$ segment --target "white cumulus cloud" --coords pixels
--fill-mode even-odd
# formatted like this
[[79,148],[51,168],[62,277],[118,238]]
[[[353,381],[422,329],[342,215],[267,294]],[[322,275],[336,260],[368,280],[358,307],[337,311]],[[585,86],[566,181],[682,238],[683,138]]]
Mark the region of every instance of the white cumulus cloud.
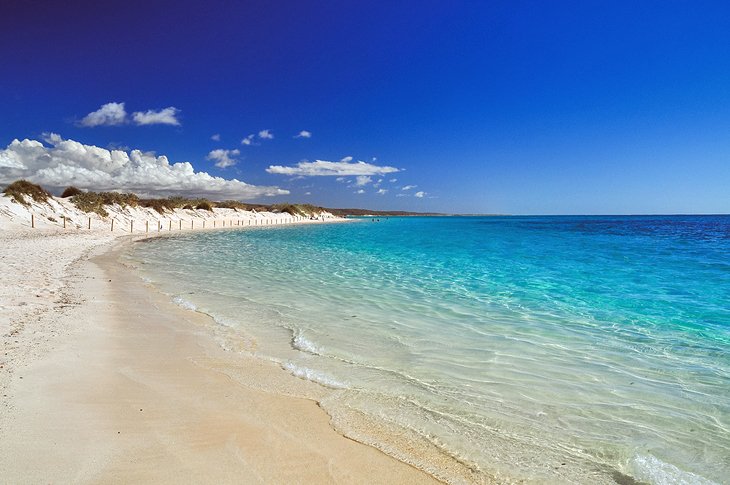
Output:
[[273,139],[274,137],[273,133],[272,131],[268,129],[264,129],[264,130],[259,131],[258,136],[262,139]]
[[237,149],[232,150],[222,149],[215,149],[210,152],[206,157],[208,160],[215,161],[215,166],[223,169],[235,165],[238,161],[234,158],[239,155],[240,151]]
[[80,125],[87,127],[104,126],[112,126],[124,124],[127,119],[127,114],[125,108],[125,103],[110,102],[101,106],[99,109],[88,114],[80,121]]
[[241,144],[244,145],[249,146],[253,144],[253,140],[255,136],[255,134],[250,134],[241,140]]
[[339,161],[342,162],[346,162],[344,163],[350,162],[354,159],[353,158],[352,156],[345,156]]
[[312,134],[310,131],[305,130],[301,130],[294,138],[311,138]]
[[174,107],[168,107],[158,111],[152,110],[148,110],[144,112],[135,112],[132,116],[133,121],[138,125],[143,125],[162,124],[178,126],[180,125],[177,115],[179,114],[180,110]]
[[372,182],[372,178],[369,176],[357,176],[355,182],[355,186],[364,186]]
[[358,190],[354,193],[359,194],[364,194],[365,192],[365,190],[361,189]]
[[192,197],[207,197],[215,199],[252,199],[264,196],[287,195],[290,191],[270,186],[254,186],[238,180],[212,176],[205,172],[196,171],[189,162],[170,163],[167,157],[137,150],[112,150],[63,139],[57,134],[48,134],[44,139],[48,146],[37,140],[14,140],[4,149],[0,149],[0,183],[7,184],[22,177],[52,190],[59,190],[69,185],[73,185],[83,189],[108,191],[113,190],[132,191],[143,197],[153,196],[186,195]]
[[348,176],[366,176],[379,175],[401,171],[397,168],[388,166],[379,166],[361,161],[355,162],[345,161],[343,158],[343,161],[337,162],[318,160],[311,162],[300,162],[293,166],[285,166],[275,165],[269,166],[266,170],[270,173],[277,174],[311,176],[335,176],[339,177]]
[[406,185],[401,188],[402,191],[407,191],[413,189],[417,187],[416,185]]
[[382,195],[386,194],[389,191],[386,189],[379,189],[377,192],[377,194]]
[[414,194],[415,197],[419,198],[423,198],[426,194],[425,192],[421,191],[419,191]]
[[221,139],[221,135],[219,134],[215,134],[211,136],[211,140],[216,141],[220,141]]

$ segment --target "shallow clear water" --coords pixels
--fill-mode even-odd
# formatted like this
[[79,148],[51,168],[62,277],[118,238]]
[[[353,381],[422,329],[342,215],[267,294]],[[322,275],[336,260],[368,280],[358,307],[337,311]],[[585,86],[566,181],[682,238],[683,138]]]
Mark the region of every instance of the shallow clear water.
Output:
[[336,418],[340,411],[355,409],[384,422],[418,432],[450,454],[479,467],[534,479],[550,479],[545,469],[574,465],[583,470],[616,470],[651,483],[723,483],[730,474],[730,216],[687,216],[683,217],[482,217],[366,219],[353,223],[196,233],[138,243],[129,256],[153,283],[183,304],[207,313],[254,342],[256,354],[273,359],[294,374],[339,390],[323,407]]

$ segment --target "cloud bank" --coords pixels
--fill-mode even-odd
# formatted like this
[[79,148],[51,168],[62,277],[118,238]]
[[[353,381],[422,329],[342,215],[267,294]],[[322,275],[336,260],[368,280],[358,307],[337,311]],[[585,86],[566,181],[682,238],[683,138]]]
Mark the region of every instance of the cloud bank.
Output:
[[313,162],[300,162],[294,166],[288,166],[272,165],[265,170],[270,173],[276,174],[310,176],[366,176],[379,175],[401,171],[397,168],[388,166],[379,166],[361,161],[355,162],[350,162],[351,157],[347,157],[342,161],[336,162],[317,160]]
[[170,163],[166,157],[138,150],[111,150],[62,139],[58,134],[48,134],[44,140],[50,147],[37,140],[14,140],[4,149],[0,149],[0,183],[7,184],[22,177],[51,189],[61,189],[69,185],[92,190],[121,190],[134,192],[143,197],[154,196],[184,195],[192,197],[206,197],[216,199],[250,199],[266,196],[286,195],[290,192],[276,187],[251,185],[236,179],[231,180],[212,176],[205,172],[196,172],[189,162]]

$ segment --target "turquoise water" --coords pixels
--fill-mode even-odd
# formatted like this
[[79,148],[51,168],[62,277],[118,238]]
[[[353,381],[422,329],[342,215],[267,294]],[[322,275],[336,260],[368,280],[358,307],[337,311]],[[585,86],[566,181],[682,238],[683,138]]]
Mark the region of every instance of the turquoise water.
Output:
[[251,343],[252,353],[274,360],[295,375],[321,383],[334,390],[322,406],[342,429],[387,449],[387,435],[369,435],[346,417],[354,410],[393,429],[418,434],[446,454],[487,473],[538,481],[592,483],[630,477],[649,483],[727,483],[730,472],[730,216],[679,217],[482,217],[365,219],[350,223],[195,233],[137,244],[130,256],[144,276],[182,305],[204,311]]

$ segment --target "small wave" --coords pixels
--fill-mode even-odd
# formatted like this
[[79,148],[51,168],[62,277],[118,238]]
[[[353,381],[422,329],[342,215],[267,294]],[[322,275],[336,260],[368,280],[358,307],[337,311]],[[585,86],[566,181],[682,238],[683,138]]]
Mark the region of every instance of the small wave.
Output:
[[232,328],[237,328],[238,326],[237,321],[222,316],[218,314],[212,313],[207,313],[213,320],[213,321],[222,326]]
[[309,340],[304,337],[301,332],[297,332],[294,336],[292,340],[292,344],[295,349],[305,352],[317,355],[321,355],[321,351],[319,347]]
[[185,309],[193,311],[196,311],[197,309],[196,305],[186,300],[180,296],[178,296],[173,298],[173,302],[179,306]]
[[345,389],[349,387],[346,384],[339,381],[328,375],[318,371],[304,367],[297,366],[296,364],[289,362],[282,365],[282,367],[293,375],[300,378],[314,382],[333,389]]
[[640,455],[636,455],[631,461],[632,474],[638,479],[656,485],[717,485],[716,483],[705,478],[690,472],[683,471],[671,464],[662,461],[651,455],[644,456]]

